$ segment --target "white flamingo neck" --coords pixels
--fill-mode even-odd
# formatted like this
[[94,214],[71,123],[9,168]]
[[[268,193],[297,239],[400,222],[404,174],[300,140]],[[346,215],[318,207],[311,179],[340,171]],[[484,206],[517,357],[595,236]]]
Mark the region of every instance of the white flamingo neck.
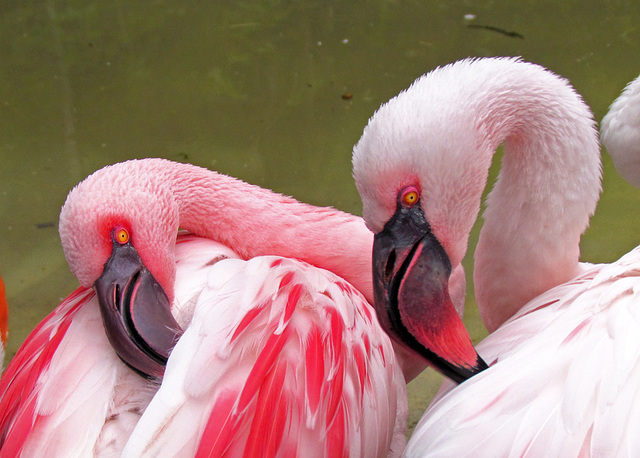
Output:
[[246,258],[263,255],[275,255],[300,259],[318,267],[330,270],[350,282],[370,300],[372,299],[371,258],[372,236],[361,218],[327,207],[316,207],[218,173],[194,166],[160,161],[171,165],[167,169],[173,193],[180,209],[180,226],[196,234],[222,242]]
[[598,140],[591,112],[567,82],[536,66],[524,64],[523,70],[514,68],[514,72],[503,81],[498,76],[493,97],[479,105],[479,129],[491,151],[504,142],[504,154],[498,179],[486,202],[485,220],[475,252],[474,280],[476,296],[481,316],[489,331],[493,331],[530,300],[547,290],[571,279],[579,273],[580,239],[595,209],[601,188],[601,170]]

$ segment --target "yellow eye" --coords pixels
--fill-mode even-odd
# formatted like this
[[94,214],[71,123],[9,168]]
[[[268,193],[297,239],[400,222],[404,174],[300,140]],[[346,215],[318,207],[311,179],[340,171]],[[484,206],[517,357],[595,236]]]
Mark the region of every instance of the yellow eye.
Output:
[[130,237],[128,232],[125,228],[121,228],[115,231],[115,237],[119,244],[125,244],[129,241]]
[[417,190],[413,187],[409,187],[403,191],[401,198],[402,203],[406,206],[410,207],[414,205],[418,202],[419,198],[419,194]]

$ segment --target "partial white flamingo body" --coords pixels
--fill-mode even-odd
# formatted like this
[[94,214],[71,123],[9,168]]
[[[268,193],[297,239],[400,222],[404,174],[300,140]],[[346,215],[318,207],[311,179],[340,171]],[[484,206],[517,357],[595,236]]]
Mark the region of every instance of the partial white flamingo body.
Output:
[[[160,160],[143,160],[114,165],[94,173],[71,192],[61,214],[60,234],[70,268],[86,288],[93,284],[97,294],[83,289],[68,299],[30,336],[0,382],[8,388],[0,399],[0,427],[4,440],[0,454],[49,453],[77,456],[119,454],[130,438],[132,454],[164,443],[206,457],[224,444],[230,450],[294,450],[302,439],[310,440],[300,454],[312,456],[332,455],[334,447],[372,457],[400,453],[407,410],[404,378],[390,342],[370,313],[367,301],[356,288],[371,296],[371,237],[361,219],[332,209],[320,209],[197,167]],[[229,414],[237,423],[218,423],[219,415],[240,392],[241,411]],[[288,426],[279,437],[264,434],[265,413]],[[191,418],[188,435],[165,408]],[[64,381],[66,397],[52,399],[60,381]],[[159,387],[158,373],[166,378],[148,412],[144,413]],[[288,404],[281,418],[272,406]],[[293,424],[300,425],[300,436],[291,435]],[[195,235],[177,235],[179,226]],[[161,355],[168,355],[169,367],[165,370]],[[143,378],[131,368],[151,377]],[[268,258],[269,252],[283,257]]]
[[571,281],[547,291],[521,309],[515,316],[476,346],[479,352],[492,366],[457,389],[447,382],[417,426],[405,452],[407,457],[492,456],[598,456],[633,457],[640,451],[640,440],[635,432],[640,425],[640,417],[635,406],[640,395],[640,306],[640,248],[636,248],[613,264],[596,265]]
[[398,366],[392,366],[393,350],[389,340],[378,326],[368,303],[352,286],[330,273],[291,259],[259,256],[250,260],[223,260],[209,271],[207,288],[202,292],[191,324],[172,352],[161,387],[136,428],[123,456],[201,456],[387,456],[391,444],[392,456],[398,456],[404,445],[403,422],[395,420],[406,416],[404,379]]
[[[640,297],[640,251],[634,250],[611,265],[579,264],[579,240],[595,207],[600,189],[599,147],[591,113],[567,82],[539,66],[512,59],[464,60],[437,70],[417,80],[412,87],[389,102],[374,115],[354,151],[354,177],[362,197],[366,222],[376,233],[398,218],[400,211],[424,214],[425,223],[411,228],[438,240],[454,267],[466,250],[468,233],[477,215],[491,157],[497,146],[504,142],[504,156],[498,181],[487,199],[485,221],[475,255],[474,277],[480,314],[492,334],[476,347],[491,367],[456,387],[447,382],[414,431],[404,455],[409,456],[636,456],[640,450],[636,434],[639,418],[635,413],[640,383]],[[425,291],[433,291],[434,278],[425,278]],[[418,317],[425,313],[405,306]]]
[[601,139],[609,154],[612,158],[617,171],[629,182],[635,186],[640,188],[640,76],[627,85],[623,92],[613,103],[601,123]]

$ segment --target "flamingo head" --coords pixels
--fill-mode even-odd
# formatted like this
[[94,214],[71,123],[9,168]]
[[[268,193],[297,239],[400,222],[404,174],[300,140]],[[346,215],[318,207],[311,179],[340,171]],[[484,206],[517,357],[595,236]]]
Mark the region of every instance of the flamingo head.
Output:
[[379,320],[390,335],[420,355],[453,380],[460,382],[487,367],[475,350],[451,299],[465,294],[449,289],[454,285],[465,285],[450,274],[461,272],[461,263],[466,251],[469,234],[477,216],[491,156],[488,152],[493,145],[485,145],[475,131],[476,122],[468,114],[465,104],[474,99],[464,92],[469,85],[451,79],[457,72],[449,66],[435,71],[420,78],[409,88],[382,106],[370,120],[354,150],[353,159],[353,173],[363,204],[363,213],[367,226],[374,232],[373,265],[375,305]]
[[65,256],[72,271],[84,287],[94,287],[99,301],[106,332],[113,347],[125,362],[144,376],[162,376],[168,354],[180,334],[180,330],[171,313],[175,274],[174,248],[178,229],[178,211],[170,192],[157,176],[152,176],[144,161],[131,161],[101,169],[76,186],[69,194],[60,214],[59,230]]

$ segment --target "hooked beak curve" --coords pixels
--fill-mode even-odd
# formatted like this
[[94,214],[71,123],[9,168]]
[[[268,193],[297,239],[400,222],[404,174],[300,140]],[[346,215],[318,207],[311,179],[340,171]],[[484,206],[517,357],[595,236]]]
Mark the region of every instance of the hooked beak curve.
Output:
[[150,377],[162,377],[169,354],[183,332],[171,313],[171,305],[167,296],[152,274],[144,265],[136,249],[129,243],[122,245],[114,241],[111,255],[104,266],[102,274],[94,284],[107,337],[119,357],[128,365],[143,376]]
[[419,354],[446,376],[460,383],[488,367],[475,350],[468,334],[450,299],[448,287],[451,265],[448,257],[437,239],[432,233],[420,205],[409,208],[400,207],[381,232],[374,236],[373,267],[375,306],[378,318],[384,328],[393,338]]

